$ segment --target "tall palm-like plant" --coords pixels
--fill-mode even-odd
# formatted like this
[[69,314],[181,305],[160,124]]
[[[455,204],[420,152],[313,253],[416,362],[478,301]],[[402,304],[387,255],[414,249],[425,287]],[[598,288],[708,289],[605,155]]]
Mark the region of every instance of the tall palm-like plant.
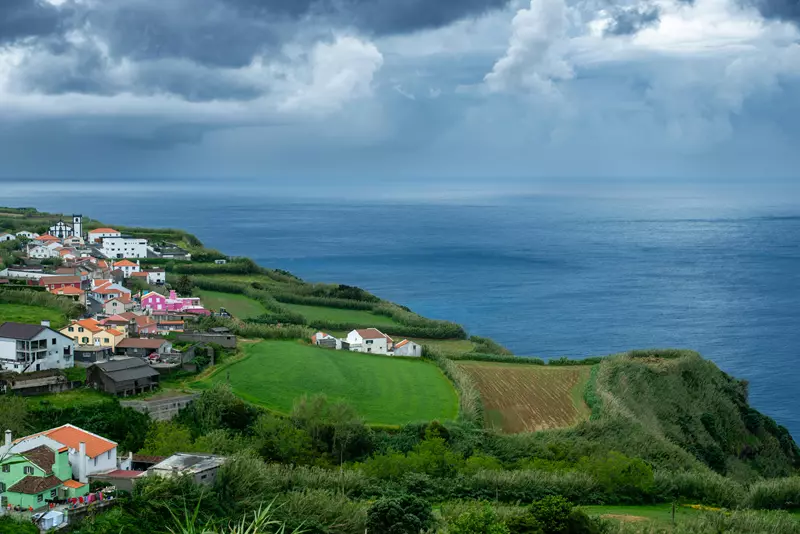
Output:
[[184,506],[183,517],[179,517],[172,509],[170,511],[176,526],[168,529],[171,534],[301,534],[305,532],[298,527],[288,532],[285,523],[273,518],[275,510],[274,501],[268,505],[260,507],[250,515],[246,514],[238,521],[230,524],[226,527],[217,527],[208,524],[200,525],[198,520],[201,502],[199,500],[194,510],[190,511]]

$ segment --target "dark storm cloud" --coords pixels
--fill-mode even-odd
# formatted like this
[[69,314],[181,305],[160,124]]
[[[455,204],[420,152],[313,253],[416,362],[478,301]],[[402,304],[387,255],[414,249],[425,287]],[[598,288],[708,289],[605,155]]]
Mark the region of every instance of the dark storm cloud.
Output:
[[656,25],[660,20],[660,9],[656,6],[634,6],[636,7],[620,8],[615,10],[612,14],[612,22],[605,31],[605,35],[632,35],[637,33],[647,27]]
[[800,0],[744,0],[747,4],[754,5],[765,18],[781,20],[794,23],[800,25]]
[[39,0],[0,0],[0,44],[10,42],[22,38],[51,35],[57,31],[61,23],[63,14],[58,8]]
[[85,19],[109,43],[112,55],[139,59],[183,58],[207,65],[237,67],[248,64],[254,55],[275,53],[280,46],[298,34],[329,33],[332,28],[353,27],[368,35],[396,34],[444,26],[457,20],[506,6],[510,0],[196,0],[125,0],[98,4],[85,14]]

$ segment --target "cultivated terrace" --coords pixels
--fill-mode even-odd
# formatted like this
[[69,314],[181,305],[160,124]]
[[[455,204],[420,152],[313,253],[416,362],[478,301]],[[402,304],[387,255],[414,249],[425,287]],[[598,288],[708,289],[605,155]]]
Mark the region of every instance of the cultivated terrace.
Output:
[[469,335],[456,323],[428,319],[355,286],[307,283],[290,273],[205,248],[197,238],[180,230],[119,227],[78,215],[45,214],[34,210],[0,207],[0,532],[36,532],[62,528],[85,534],[300,532],[327,534],[510,534],[667,532],[800,533],[800,450],[786,429],[748,406],[747,384],[728,375],[689,350],[641,350],[582,360],[517,357],[490,339]]

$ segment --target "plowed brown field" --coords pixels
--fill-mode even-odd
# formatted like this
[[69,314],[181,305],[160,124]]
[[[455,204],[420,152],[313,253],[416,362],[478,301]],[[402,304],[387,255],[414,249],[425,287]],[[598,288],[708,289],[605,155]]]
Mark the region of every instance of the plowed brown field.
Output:
[[497,430],[508,433],[527,432],[571,426],[588,417],[590,412],[583,399],[583,388],[590,375],[590,366],[560,367],[482,362],[458,362],[460,366],[472,376],[480,392],[483,403],[487,425]]

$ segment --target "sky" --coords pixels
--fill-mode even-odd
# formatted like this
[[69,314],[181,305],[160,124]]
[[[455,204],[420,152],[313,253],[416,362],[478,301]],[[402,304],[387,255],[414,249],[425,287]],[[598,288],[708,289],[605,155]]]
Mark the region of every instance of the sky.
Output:
[[41,178],[252,178],[268,183],[327,183],[337,185],[390,182],[551,178],[737,178],[755,180],[795,178],[800,167],[800,4],[795,0],[277,0],[1,0],[0,5],[0,179]]

